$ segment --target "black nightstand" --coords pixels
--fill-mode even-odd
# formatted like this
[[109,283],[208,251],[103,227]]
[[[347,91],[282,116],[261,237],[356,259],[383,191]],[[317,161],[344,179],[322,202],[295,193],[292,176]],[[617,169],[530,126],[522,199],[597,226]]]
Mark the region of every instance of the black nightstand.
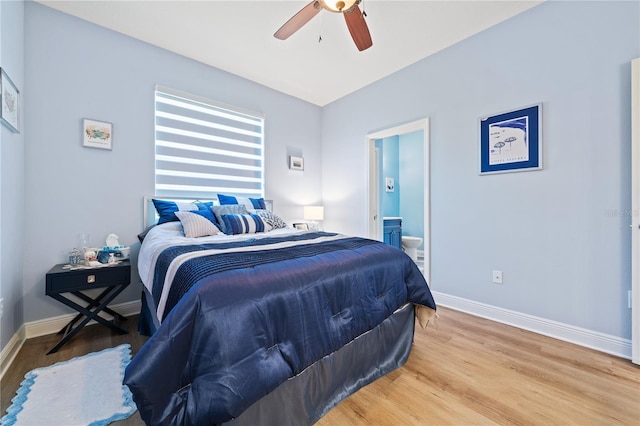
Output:
[[[128,332],[118,326],[119,321],[127,319],[106,306],[130,284],[131,265],[128,260],[117,264],[93,268],[71,269],[63,269],[64,264],[55,265],[46,275],[46,295],[51,297],[79,312],[58,334],[64,334],[61,340],[46,355],[56,352],[72,337],[92,319],[101,324],[121,334],[125,334]],[[85,307],[64,296],[63,293],[70,293],[88,303]],[[82,292],[96,288],[105,288],[95,299]],[[113,322],[108,321],[97,314],[103,311],[113,316]],[[82,317],[86,317],[82,321],[78,322]]]

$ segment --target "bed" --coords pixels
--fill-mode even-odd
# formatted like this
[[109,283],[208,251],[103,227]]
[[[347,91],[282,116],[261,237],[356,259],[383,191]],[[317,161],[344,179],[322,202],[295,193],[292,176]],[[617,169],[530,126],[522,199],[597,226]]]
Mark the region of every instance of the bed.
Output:
[[[426,282],[414,262],[402,251],[377,241],[328,232],[302,231],[286,226],[272,226],[275,215],[268,208],[252,210],[246,214],[215,215],[218,221],[231,226],[233,232],[187,238],[188,222],[168,221],[153,227],[144,237],[138,258],[138,267],[144,287],[139,329],[151,336],[127,367],[124,382],[129,386],[145,424],[211,425],[216,424],[260,424],[297,425],[312,424],[338,403],[361,388],[406,363],[412,344],[416,316],[423,327],[435,313],[436,306]],[[237,215],[245,222],[240,233],[233,226]],[[264,226],[260,233],[260,220],[254,218],[256,226],[246,223],[259,213]],[[210,203],[197,208],[215,209]]]

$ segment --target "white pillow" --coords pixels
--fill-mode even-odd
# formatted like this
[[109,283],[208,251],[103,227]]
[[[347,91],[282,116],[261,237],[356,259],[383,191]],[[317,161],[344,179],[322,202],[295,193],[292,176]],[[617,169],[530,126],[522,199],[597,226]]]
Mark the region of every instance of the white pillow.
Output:
[[[175,214],[182,224],[185,237],[190,238],[195,238],[213,235],[217,235],[220,231],[219,229],[210,219],[203,215],[204,211],[176,211]],[[209,209],[208,213],[213,217],[212,213]]]

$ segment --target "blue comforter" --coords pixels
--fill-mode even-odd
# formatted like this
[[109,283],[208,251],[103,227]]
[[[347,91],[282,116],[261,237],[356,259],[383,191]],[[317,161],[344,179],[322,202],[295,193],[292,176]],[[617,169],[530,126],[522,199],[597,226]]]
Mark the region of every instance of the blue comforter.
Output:
[[421,273],[408,256],[400,250],[373,240],[358,238],[332,238],[335,234],[307,232],[288,245],[283,238],[265,238],[241,243],[229,243],[230,252],[191,257],[192,252],[223,249],[220,244],[201,246],[184,246],[168,249],[159,256],[155,271],[154,299],[159,302],[165,275],[172,261],[182,255],[187,258],[176,271],[171,290],[167,292],[165,316],[161,326],[128,365],[124,380],[131,390],[143,420],[148,424],[212,425],[227,421],[241,414],[245,409],[289,378],[376,326],[408,301],[435,309],[433,298]]

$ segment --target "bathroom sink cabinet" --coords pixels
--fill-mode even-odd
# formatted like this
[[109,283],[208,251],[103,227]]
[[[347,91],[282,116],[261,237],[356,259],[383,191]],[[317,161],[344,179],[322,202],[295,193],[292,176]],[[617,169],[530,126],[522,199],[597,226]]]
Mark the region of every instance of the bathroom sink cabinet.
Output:
[[402,219],[398,218],[391,219],[383,219],[384,234],[384,243],[391,245],[398,248],[398,249],[402,249]]

